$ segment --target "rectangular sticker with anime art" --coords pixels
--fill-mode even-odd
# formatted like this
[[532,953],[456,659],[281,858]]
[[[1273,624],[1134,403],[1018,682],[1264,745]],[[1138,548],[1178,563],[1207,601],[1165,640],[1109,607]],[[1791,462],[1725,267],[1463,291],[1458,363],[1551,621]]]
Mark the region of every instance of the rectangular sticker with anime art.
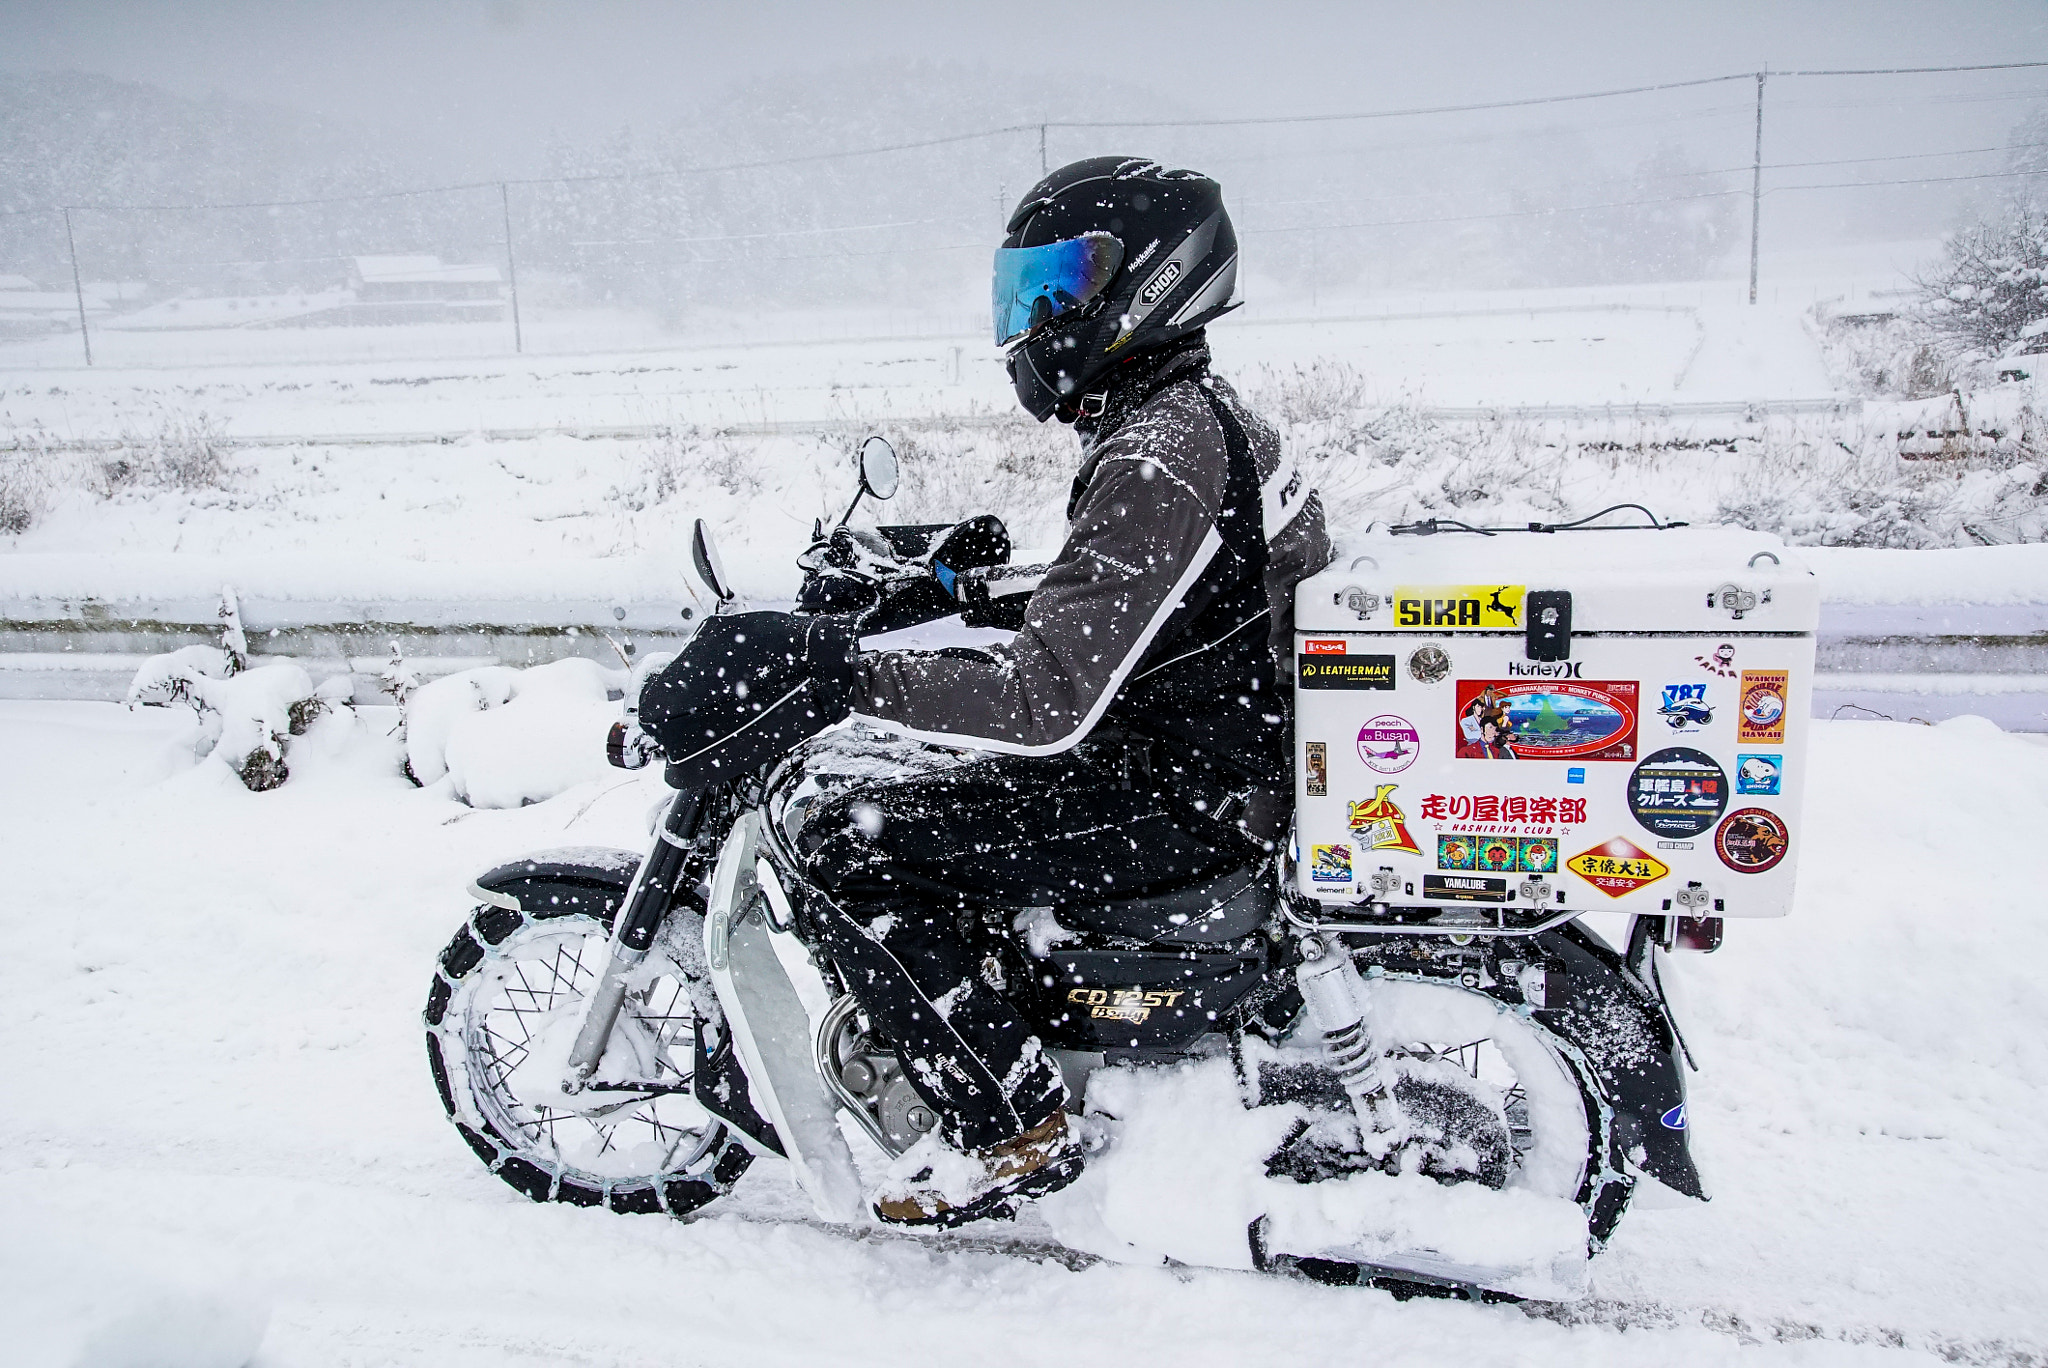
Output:
[[1636,759],[1639,686],[1637,681],[1497,680],[1460,680],[1456,682],[1456,758],[1464,759],[1632,761]]

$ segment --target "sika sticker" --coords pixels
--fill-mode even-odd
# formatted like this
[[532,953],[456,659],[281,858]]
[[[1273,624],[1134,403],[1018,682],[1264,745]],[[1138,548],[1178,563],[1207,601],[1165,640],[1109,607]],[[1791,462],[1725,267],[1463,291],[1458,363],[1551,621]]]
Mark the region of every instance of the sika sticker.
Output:
[[1388,714],[1373,717],[1359,731],[1356,744],[1359,757],[1372,770],[1382,773],[1399,773],[1413,764],[1418,755],[1421,737],[1418,729],[1401,716]]
[[1525,585],[1465,585],[1397,586],[1392,595],[1395,628],[1437,630],[1452,628],[1511,630],[1521,628],[1520,609],[1527,590]]
[[1661,861],[1622,837],[1617,837],[1581,853],[1566,862],[1565,867],[1611,897],[1621,898],[1668,875],[1671,869]]
[[1504,903],[1509,900],[1507,880],[1500,878],[1448,874],[1450,875],[1424,875],[1424,898],[1435,900],[1474,902]]
[[1305,742],[1305,760],[1304,764],[1306,797],[1327,797],[1328,789],[1327,744],[1320,741]]
[[1457,759],[1571,760],[1635,760],[1639,683],[1632,681],[1583,682],[1565,681],[1460,680],[1456,682]]
[[1737,795],[1776,796],[1781,794],[1783,761],[1781,755],[1740,753],[1736,757],[1737,763],[1735,781]]
[[1557,842],[1547,837],[1439,835],[1437,866],[1448,871],[1466,871],[1545,874],[1555,872],[1557,865]]
[[1391,798],[1398,784],[1378,784],[1375,799],[1349,803],[1349,825],[1365,850],[1391,850],[1420,855],[1420,849],[1407,829],[1405,813]]
[[1311,876],[1314,883],[1333,883],[1350,884],[1354,878],[1352,851],[1347,843],[1311,845]]
[[1304,689],[1393,690],[1396,686],[1393,655],[1320,655],[1304,652],[1298,654],[1298,685]]
[[1432,684],[1440,682],[1449,675],[1452,663],[1446,651],[1434,645],[1428,645],[1419,648],[1410,654],[1407,664],[1409,674],[1417,683]]
[[1713,722],[1713,711],[1707,700],[1707,684],[1703,682],[1662,686],[1663,701],[1657,712],[1673,731],[1699,730]]
[[1783,817],[1764,809],[1751,807],[1737,810],[1723,820],[1715,834],[1715,851],[1727,867],[1739,873],[1759,873],[1771,869],[1781,862],[1789,848],[1789,832]]
[[1745,670],[1741,672],[1740,715],[1737,740],[1741,744],[1782,744],[1784,739],[1789,674],[1785,671],[1757,671]]
[[1713,826],[1725,809],[1728,799],[1728,780],[1719,766],[1708,754],[1686,747],[1672,747],[1655,752],[1632,771],[1627,791],[1629,807],[1639,824],[1656,836],[1680,838],[1698,835]]

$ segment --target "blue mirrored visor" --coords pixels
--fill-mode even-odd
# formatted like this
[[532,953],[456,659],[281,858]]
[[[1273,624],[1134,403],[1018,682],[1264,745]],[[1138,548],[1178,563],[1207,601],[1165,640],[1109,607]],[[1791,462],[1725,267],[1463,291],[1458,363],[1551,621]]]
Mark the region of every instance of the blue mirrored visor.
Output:
[[1111,281],[1120,263],[1124,248],[1118,238],[1106,232],[1089,232],[1078,237],[1031,248],[1005,248],[995,251],[992,295],[995,342],[1000,347],[1047,321],[1087,304]]

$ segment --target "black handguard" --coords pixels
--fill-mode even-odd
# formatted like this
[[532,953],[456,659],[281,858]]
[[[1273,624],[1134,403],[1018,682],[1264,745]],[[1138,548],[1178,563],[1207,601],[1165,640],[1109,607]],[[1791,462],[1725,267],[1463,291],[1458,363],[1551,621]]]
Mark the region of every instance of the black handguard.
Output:
[[799,617],[780,612],[756,612],[708,619],[674,661],[643,686],[638,712],[641,727],[661,745],[669,761],[666,780],[676,788],[697,788],[728,781],[777,760],[801,742],[848,716],[851,706],[857,638],[846,621],[826,616]]

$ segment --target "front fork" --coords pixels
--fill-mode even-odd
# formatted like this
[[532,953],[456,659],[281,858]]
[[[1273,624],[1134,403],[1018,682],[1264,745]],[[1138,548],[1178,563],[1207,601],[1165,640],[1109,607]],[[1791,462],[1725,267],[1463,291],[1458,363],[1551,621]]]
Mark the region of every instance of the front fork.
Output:
[[626,995],[631,974],[644,961],[670,909],[679,880],[687,872],[703,810],[697,792],[680,790],[670,798],[656,826],[656,839],[627,890],[615,921],[607,963],[587,1004],[583,1020],[569,1057],[569,1068],[561,1088],[567,1095],[580,1095],[600,1065]]
[[1339,935],[1323,932],[1306,935],[1300,942],[1301,961],[1296,970],[1297,983],[1313,1024],[1323,1032],[1326,1062],[1340,1080],[1365,1135],[1397,1133],[1405,1125],[1391,1090],[1391,1081],[1381,1051],[1373,1040],[1367,1018],[1367,989]]

